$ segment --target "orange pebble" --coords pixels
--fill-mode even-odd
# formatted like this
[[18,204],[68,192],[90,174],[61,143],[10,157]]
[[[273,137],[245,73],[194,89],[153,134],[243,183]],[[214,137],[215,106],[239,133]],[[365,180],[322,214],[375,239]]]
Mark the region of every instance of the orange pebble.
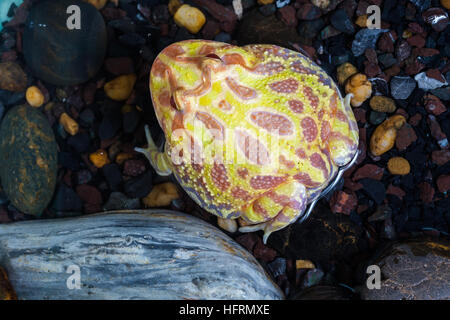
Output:
[[35,107],[39,107],[43,105],[45,99],[44,96],[39,88],[35,86],[30,86],[26,91],[26,99],[30,106]]
[[95,152],[90,154],[89,156],[89,160],[93,163],[95,167],[100,168],[101,168],[105,165],[110,163],[107,152],[105,150],[101,149],[100,149]]
[[66,131],[67,132],[71,135],[74,135],[78,133],[79,127],[78,123],[73,119],[66,113],[62,113],[60,117],[59,121]]

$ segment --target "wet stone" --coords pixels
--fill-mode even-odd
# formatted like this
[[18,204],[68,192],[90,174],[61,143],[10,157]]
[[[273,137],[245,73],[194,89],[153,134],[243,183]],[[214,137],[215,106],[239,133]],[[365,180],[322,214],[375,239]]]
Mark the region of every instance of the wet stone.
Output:
[[386,54],[385,54],[378,56],[378,59],[381,64],[384,68],[388,68],[396,64],[397,62],[397,60],[392,54],[388,53]]
[[386,113],[382,112],[375,111],[371,111],[370,114],[369,118],[369,122],[374,125],[377,125],[383,122],[386,118]]
[[80,198],[74,190],[66,186],[66,185],[62,183],[57,186],[56,192],[52,201],[49,207],[56,211],[69,212],[73,211],[77,212],[82,210],[83,204]]
[[422,72],[418,74],[413,78],[417,81],[419,89],[428,90],[426,91],[431,90],[439,88],[444,86],[448,84],[442,76],[440,80],[437,80],[436,78],[428,76],[426,72]]
[[325,22],[321,19],[317,19],[315,20],[307,21],[303,21],[299,23],[297,30],[298,30],[299,34],[307,38],[315,38],[319,33],[321,29],[325,26]]
[[363,188],[364,190],[369,196],[371,198],[378,204],[381,204],[385,198],[386,192],[386,191],[385,187],[383,183],[379,181],[367,178],[360,180],[359,182],[363,184]]
[[122,176],[120,168],[117,164],[113,163],[109,164],[107,164],[102,167],[102,172],[107,182],[109,187],[112,191],[119,191],[123,182]]
[[269,16],[275,13],[276,12],[276,8],[275,4],[270,4],[262,6],[259,8],[259,12],[264,16]]
[[353,54],[357,57],[363,54],[367,48],[375,48],[376,43],[380,35],[381,34],[390,30],[384,29],[372,29],[364,28],[357,32],[353,41],[352,46],[352,50]]
[[124,194],[120,192],[112,192],[109,197],[107,201],[103,207],[103,210],[107,211],[112,210],[135,209],[139,209],[140,207],[140,200],[137,198],[129,198]]
[[89,134],[86,132],[80,132],[73,136],[69,136],[67,140],[67,144],[73,148],[76,152],[80,153],[84,153],[88,151],[89,149],[91,140]]
[[77,184],[85,184],[89,183],[92,179],[92,173],[87,169],[82,169],[76,173]]
[[148,171],[143,174],[137,177],[131,179],[125,182],[124,186],[124,190],[126,195],[132,198],[142,198],[148,195],[152,188],[153,187],[152,182],[152,176],[151,171]]
[[396,76],[391,79],[390,83],[391,95],[396,99],[407,99],[415,88],[416,86],[416,82],[413,78],[409,77],[400,76]]
[[349,34],[353,34],[355,30],[352,22],[348,16],[346,11],[344,9],[340,9],[335,11],[334,12],[330,18],[331,23],[333,27],[342,32]]

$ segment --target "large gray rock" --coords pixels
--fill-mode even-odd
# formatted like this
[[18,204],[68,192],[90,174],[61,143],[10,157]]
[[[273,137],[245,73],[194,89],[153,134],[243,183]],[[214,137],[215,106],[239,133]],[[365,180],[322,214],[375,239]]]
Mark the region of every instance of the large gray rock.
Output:
[[[171,211],[151,210],[129,210],[111,214],[101,214],[76,218],[27,221],[0,225],[0,265],[4,266],[19,299],[257,299],[283,299],[283,294],[254,257],[233,240],[212,225],[188,215]],[[72,273],[79,267],[80,273],[80,289],[68,289],[67,282],[76,286]]]

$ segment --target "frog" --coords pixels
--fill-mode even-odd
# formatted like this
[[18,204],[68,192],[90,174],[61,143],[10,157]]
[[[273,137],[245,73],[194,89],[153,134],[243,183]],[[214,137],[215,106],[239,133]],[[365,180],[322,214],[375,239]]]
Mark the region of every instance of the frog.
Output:
[[273,232],[280,230],[293,223],[304,213],[308,204],[317,199],[339,170],[353,159],[357,153],[359,137],[358,127],[350,103],[351,93],[343,98],[333,79],[306,55],[296,51],[270,44],[254,44],[241,46],[209,40],[194,39],[176,42],[168,46],[157,55],[150,70],[149,85],[151,98],[158,123],[164,133],[165,141],[163,149],[158,148],[152,138],[147,124],[144,128],[148,147],[135,149],[144,154],[158,174],[164,176],[173,174],[183,189],[201,208],[223,219],[239,219],[239,232],[253,232],[262,230],[264,244]]

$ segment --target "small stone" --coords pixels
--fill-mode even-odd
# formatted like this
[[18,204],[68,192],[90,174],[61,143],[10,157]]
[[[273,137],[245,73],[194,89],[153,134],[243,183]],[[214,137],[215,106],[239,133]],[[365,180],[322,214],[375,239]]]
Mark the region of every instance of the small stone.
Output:
[[313,269],[317,267],[315,265],[312,261],[308,260],[296,260],[296,268],[297,270],[302,269]]
[[180,198],[177,186],[171,182],[167,182],[165,183],[159,184],[153,187],[151,191],[147,196],[142,199],[143,204],[147,207],[162,207],[170,205],[171,201]]
[[107,211],[112,210],[126,210],[139,209],[140,207],[140,200],[137,198],[128,198],[127,196],[120,192],[112,192],[109,197],[108,200],[103,207],[103,210]]
[[351,194],[341,191],[335,191],[330,201],[330,207],[332,212],[335,213],[341,213],[345,214],[350,215],[351,211],[355,209],[357,204],[357,200],[355,196]]
[[418,74],[413,78],[417,81],[417,82],[420,89],[426,90],[426,91],[435,89],[448,85],[448,84],[445,79],[441,74],[441,80],[438,80],[433,77],[429,77],[426,72],[422,72]]
[[108,82],[104,85],[104,89],[107,96],[112,99],[118,101],[122,101],[128,99],[132,91],[137,78],[135,74],[131,73],[132,74],[123,75],[119,76]]
[[396,76],[391,79],[390,84],[391,94],[394,98],[395,99],[407,99],[415,88],[416,86],[416,82],[413,78],[409,77],[400,76]]
[[424,100],[425,108],[428,112],[436,116],[437,116],[447,111],[446,107],[444,105],[439,98],[431,94],[428,94],[424,96]]
[[311,39],[318,36],[318,35],[320,31],[325,25],[325,23],[323,19],[319,18],[319,19],[312,20],[306,21],[308,20],[301,21],[298,26],[297,30],[299,34],[304,35],[305,38]]
[[263,244],[262,240],[259,237],[258,240],[255,245],[253,250],[253,254],[256,258],[261,260],[265,262],[269,262],[273,261],[276,257],[277,256],[277,252],[273,249]]
[[450,1],[448,0],[441,0],[440,2],[442,6],[448,10],[450,10]]
[[204,39],[211,40],[220,32],[220,24],[216,21],[212,19],[209,19],[205,24],[201,32]]
[[425,22],[431,25],[431,26],[435,31],[440,32],[446,29],[449,23],[449,18],[447,12],[446,12],[441,8],[431,8],[422,13],[422,17]]
[[76,152],[80,153],[84,153],[88,151],[90,146],[91,140],[89,134],[86,132],[80,132],[75,135],[71,136],[67,139],[67,144],[73,148]]
[[371,111],[369,117],[369,122],[374,125],[378,125],[383,122],[386,118],[386,113],[375,111]]
[[408,44],[412,46],[420,48],[424,47],[426,42],[425,38],[420,35],[416,35],[409,37],[407,40]]
[[436,119],[434,115],[428,115],[427,122],[430,128],[431,134],[436,140],[441,149],[447,149],[449,145],[447,137],[444,132],[442,132],[441,128],[438,121]]
[[89,160],[93,163],[96,168],[102,168],[102,167],[110,162],[106,151],[102,149],[100,149],[95,152],[90,154],[89,156]]
[[31,86],[27,88],[26,93],[26,99],[29,105],[37,108],[43,105],[45,99],[44,96],[40,90],[37,86]]
[[317,7],[310,3],[306,3],[302,5],[302,6],[297,12],[297,18],[300,20],[313,20],[318,18],[322,15],[322,11]]
[[384,68],[388,68],[398,63],[396,58],[390,53],[386,53],[388,54],[385,54],[378,56],[378,59],[381,64]]
[[279,19],[280,18],[287,26],[296,27],[298,23],[298,21],[296,17],[296,11],[294,7],[289,5],[288,5],[278,10]]
[[253,249],[258,241],[259,240],[260,240],[256,234],[257,233],[245,233],[245,234],[238,236],[235,240],[248,251],[252,253]]
[[237,231],[238,227],[237,223],[235,219],[226,219],[219,217],[217,217],[217,223],[220,228],[230,233],[234,233]]
[[417,113],[409,119],[409,124],[413,126],[417,126],[420,122],[422,119],[422,115],[419,113]]
[[25,91],[27,83],[27,77],[23,70],[16,62],[0,62],[0,89],[5,90],[12,91],[16,92]]
[[353,180],[356,181],[366,178],[370,178],[372,179],[379,180],[383,177],[384,169],[376,165],[372,164],[365,164],[365,165],[357,169],[353,176]]
[[391,185],[393,184],[390,184],[387,189],[386,192],[386,194],[394,195],[401,199],[406,195],[405,190],[404,192],[401,188]]
[[116,191],[120,190],[120,188],[123,182],[121,171],[118,165],[114,163],[109,163],[111,164],[107,164],[102,167],[102,172],[107,182],[109,187],[112,191]]
[[389,160],[387,166],[390,173],[394,175],[404,175],[409,174],[410,170],[410,166],[409,162],[405,159],[401,157],[394,157],[390,159]]
[[135,72],[133,60],[129,57],[111,57],[106,59],[104,63],[106,71],[116,76],[131,74]]
[[107,112],[109,113],[105,114],[100,124],[98,133],[101,140],[107,140],[113,138],[121,128],[123,120],[121,114],[115,110],[111,111],[113,112]]
[[411,125],[408,124],[404,124],[397,132],[397,134],[395,142],[396,148],[400,151],[406,150],[411,144],[417,140],[417,136],[414,129]]
[[276,278],[285,274],[287,269],[287,265],[286,260],[285,258],[277,257],[274,261],[268,264],[268,268],[274,278]]
[[346,83],[345,88],[345,93],[351,93],[354,95],[351,99],[351,105],[354,107],[358,107],[366,100],[371,96],[372,92],[372,85],[370,81],[368,81],[366,75],[359,73],[350,77]]
[[446,192],[450,190],[450,175],[441,175],[437,178],[436,183],[438,190],[442,193],[448,193]]
[[435,150],[437,151],[433,151],[431,156],[434,163],[440,166],[444,165],[450,161],[450,150]]
[[78,212],[82,210],[83,204],[80,198],[74,190],[68,187],[63,183],[58,185],[56,192],[52,201],[49,207],[56,211],[61,212]]
[[350,63],[347,62],[342,64],[337,68],[337,75],[338,83],[341,85],[343,85],[348,78],[349,78],[358,72],[357,68]]
[[189,5],[184,4],[177,10],[174,16],[174,21],[178,26],[186,28],[190,33],[194,34],[198,33],[205,23],[206,19],[203,13],[198,9]]
[[100,191],[96,188],[92,186],[85,184],[83,185],[78,185],[76,188],[76,192],[78,195],[82,200],[84,205],[84,209],[85,213],[96,213],[101,211],[102,197]]
[[128,160],[124,162],[124,166],[123,173],[128,176],[132,176],[135,177],[140,175],[145,172],[146,168],[144,162],[140,160]]
[[433,187],[427,182],[420,182],[417,187],[420,191],[420,196],[421,200],[425,203],[429,203],[433,201],[435,191]]
[[125,46],[130,47],[140,47],[146,44],[146,39],[140,36],[139,34],[135,33],[125,33],[127,34],[120,35],[118,38],[119,42]]
[[367,26],[367,18],[368,18],[367,14],[362,15],[358,16],[355,22],[355,24],[362,28],[366,28]]
[[92,179],[92,173],[87,169],[82,169],[76,173],[76,176],[77,184],[85,184],[89,183]]
[[391,113],[395,111],[396,109],[395,101],[387,97],[381,96],[374,96],[370,99],[369,103],[370,107],[374,110],[380,112],[386,112]]
[[395,55],[398,61],[401,62],[405,60],[410,56],[411,52],[411,47],[407,41],[403,39],[400,39],[397,43],[395,49]]
[[126,195],[132,198],[142,198],[148,195],[153,187],[152,180],[152,175],[150,169],[143,174],[137,177],[135,177],[125,182],[124,187],[124,191]]
[[352,22],[348,16],[346,11],[343,9],[338,9],[331,14],[330,20],[333,27],[342,32],[349,34],[353,34],[355,30],[355,29]]
[[330,4],[330,0],[311,0],[311,2],[313,5],[322,9],[326,9],[328,8]]
[[78,123],[67,114],[68,113],[63,112],[60,117],[59,119],[59,123],[64,127],[65,131],[72,135],[72,136],[77,134],[79,129],[79,127]]
[[320,283],[324,276],[324,272],[321,270],[316,268],[314,269],[310,269],[305,275],[302,282],[302,288],[308,288],[316,285]]
[[397,35],[395,31],[391,30],[381,35],[378,42],[378,48],[383,52],[393,53],[394,51],[394,44],[397,39]]
[[386,190],[384,184],[379,181],[367,178],[366,178],[359,181],[363,184],[364,190],[369,196],[371,198],[378,204],[381,204],[385,198]]
[[353,41],[352,46],[352,50],[353,54],[357,57],[363,54],[367,48],[375,48],[375,46],[379,36],[383,33],[390,30],[384,29],[372,29],[364,28],[357,32]]

